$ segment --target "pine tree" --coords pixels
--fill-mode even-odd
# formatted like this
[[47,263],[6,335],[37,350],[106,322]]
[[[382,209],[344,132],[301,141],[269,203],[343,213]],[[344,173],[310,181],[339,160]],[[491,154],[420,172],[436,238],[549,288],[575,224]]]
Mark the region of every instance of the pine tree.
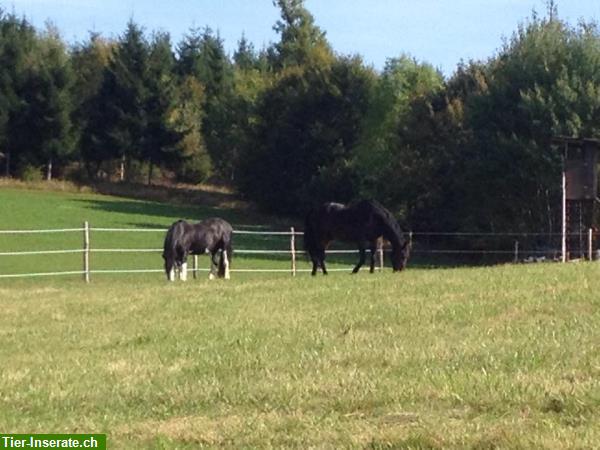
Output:
[[169,34],[156,33],[150,47],[147,86],[148,97],[145,102],[145,111],[148,119],[144,139],[144,145],[141,154],[142,159],[149,163],[148,178],[148,184],[152,182],[153,168],[176,158],[174,154],[178,143],[182,136],[176,130],[172,115],[174,113],[176,97],[176,85],[174,77],[174,55],[172,54]]
[[236,50],[233,55],[233,60],[236,68],[240,70],[245,71],[258,67],[258,60],[255,52],[252,43],[248,41],[243,34],[238,42],[238,46]]
[[[127,26],[125,33],[119,38],[114,54],[105,73],[99,96],[99,103],[102,107],[103,115],[107,120],[104,125],[106,131],[103,135],[106,141],[101,144],[113,149],[115,157],[121,158],[120,180],[125,178],[125,166],[131,167],[131,161],[141,158],[148,117],[144,109],[148,96],[148,89],[147,82],[149,66],[149,46],[142,29],[131,20]],[[131,173],[127,170],[127,177],[131,178]]]
[[91,33],[88,41],[74,48],[71,55],[72,64],[75,74],[75,80],[72,92],[74,103],[73,121],[76,128],[80,155],[90,178],[96,178],[104,162],[110,160],[113,156],[107,142],[109,139],[105,136],[107,120],[105,116],[105,108],[100,99],[100,91],[102,86],[104,74],[107,67],[115,44],[111,41],[105,40],[99,34]]
[[7,177],[13,174],[15,170],[27,164],[27,157],[26,152],[29,133],[22,120],[26,105],[22,98],[26,73],[31,70],[31,65],[34,59],[32,56],[37,44],[35,28],[24,19],[20,19],[14,15],[7,15],[0,9],[0,147],[0,151],[4,156],[4,172]]
[[182,76],[192,76],[201,83],[205,96],[205,100],[202,106],[204,112],[202,124],[202,131],[205,143],[212,160],[215,172],[223,178],[230,179],[232,171],[231,147],[229,142],[232,118],[232,110],[233,70],[232,65],[225,51],[222,39],[208,27],[201,31],[197,29],[191,31],[178,46],[178,72]]
[[28,65],[22,76],[19,97],[21,104],[18,116],[14,121],[12,133],[15,134],[20,148],[22,163],[46,166],[46,179],[52,179],[54,166],[67,162],[70,158],[74,149],[73,142],[72,126],[70,118],[72,108],[70,91],[73,77],[65,47],[55,29],[50,27],[37,40],[33,62]]
[[315,24],[314,18],[304,6],[304,0],[274,0],[274,4],[280,9],[281,18],[273,28],[280,36],[280,41],[274,45],[274,52],[272,52],[272,65],[279,69],[292,66],[313,66],[331,63],[332,57],[332,51],[325,37],[325,33]]

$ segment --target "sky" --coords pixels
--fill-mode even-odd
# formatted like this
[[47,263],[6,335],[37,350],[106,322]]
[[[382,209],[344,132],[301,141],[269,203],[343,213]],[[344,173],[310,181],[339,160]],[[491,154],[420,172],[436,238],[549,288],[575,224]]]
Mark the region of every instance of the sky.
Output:
[[[544,16],[546,0],[305,0],[305,6],[312,14],[335,51],[341,54],[360,54],[365,62],[379,70],[383,68],[387,59],[408,54],[420,61],[428,62],[448,76],[452,74],[460,60],[484,60],[495,55],[505,39],[510,37],[520,24],[530,18],[533,10]],[[24,17],[41,30],[49,19],[58,28],[66,42],[73,43],[86,41],[91,30],[108,37],[119,37],[131,18],[148,32],[160,30],[169,32],[175,44],[193,27],[208,27],[219,32],[228,53],[234,51],[242,34],[259,49],[279,39],[272,27],[279,18],[279,12],[271,0],[8,0],[0,0],[0,8]],[[600,0],[557,0],[559,17],[574,25],[581,20],[600,22]]]

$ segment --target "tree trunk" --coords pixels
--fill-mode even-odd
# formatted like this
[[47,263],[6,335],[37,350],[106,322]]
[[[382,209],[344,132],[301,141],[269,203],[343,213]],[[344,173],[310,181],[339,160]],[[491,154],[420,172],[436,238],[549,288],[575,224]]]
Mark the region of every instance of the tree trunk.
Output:
[[6,159],[5,174],[8,179],[10,176],[10,163],[11,155],[10,151],[7,151],[5,157]]
[[125,156],[122,156],[120,165],[119,178],[120,181],[123,182],[125,177]]
[[153,168],[154,166],[152,161],[150,161],[149,164],[148,181],[147,185],[151,185],[152,183]]
[[47,166],[47,170],[46,179],[47,181],[51,181],[52,179],[52,168],[53,164],[52,159],[51,157],[48,161]]

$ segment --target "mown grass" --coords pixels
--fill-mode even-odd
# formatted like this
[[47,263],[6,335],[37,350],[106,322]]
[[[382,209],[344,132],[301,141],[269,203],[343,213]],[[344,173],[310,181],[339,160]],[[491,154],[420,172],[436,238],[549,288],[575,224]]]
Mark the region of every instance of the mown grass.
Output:
[[[595,263],[574,264],[507,265],[494,267],[426,270],[411,268],[401,274],[335,273],[327,277],[237,274],[228,282],[202,279],[170,284],[157,275],[99,275],[87,286],[76,277],[0,280],[0,430],[7,432],[107,432],[110,448],[284,447],[355,448],[597,448],[600,444],[600,334],[599,265]],[[0,189],[0,228],[38,228],[44,218],[49,228],[68,226],[85,218],[102,226],[165,226],[177,217],[196,219],[216,211],[76,193],[46,193]],[[244,213],[224,209],[221,213],[235,223],[244,223]],[[147,246],[147,241],[118,243]],[[269,262],[247,259],[252,264]]]
[[0,429],[12,432],[108,432],[110,448],[193,448],[198,446],[265,447],[459,448],[596,448],[600,442],[600,358],[599,267],[592,263],[575,265],[503,266],[491,268],[433,270],[413,269],[400,274],[334,274],[328,277],[239,276],[228,282],[202,280],[174,284],[153,280],[125,283],[103,280],[88,285],[75,281],[48,280],[42,284],[22,280],[1,288],[0,357],[3,362],[0,383]]

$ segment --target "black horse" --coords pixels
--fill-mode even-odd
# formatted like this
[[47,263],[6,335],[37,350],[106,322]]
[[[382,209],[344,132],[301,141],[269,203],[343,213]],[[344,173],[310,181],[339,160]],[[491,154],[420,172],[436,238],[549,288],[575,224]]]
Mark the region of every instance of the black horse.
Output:
[[369,247],[371,252],[370,273],[374,273],[375,259],[375,252],[378,238],[382,237],[389,241],[392,246],[391,258],[393,270],[400,271],[405,267],[410,251],[410,244],[404,237],[401,228],[390,212],[377,202],[370,200],[363,200],[346,206],[338,203],[326,203],[311,211],[306,217],[304,235],[304,244],[313,264],[312,275],[316,274],[317,268],[321,267],[323,274],[327,274],[325,263],[325,250],[331,241],[336,240],[357,243],[360,255],[359,263],[353,268],[353,273],[357,273],[365,261],[365,247]]
[[[165,270],[167,277],[170,281],[175,281],[175,269],[179,270],[180,280],[185,281],[187,277],[187,254],[198,255],[210,252],[211,262],[210,280],[214,278],[215,267],[218,265],[217,277],[229,279],[229,268],[232,258],[232,226],[224,220],[219,218],[210,218],[196,224],[190,224],[183,220],[179,220],[173,223],[167,232],[164,243],[163,257]],[[220,257],[217,262],[217,255],[220,250]]]

